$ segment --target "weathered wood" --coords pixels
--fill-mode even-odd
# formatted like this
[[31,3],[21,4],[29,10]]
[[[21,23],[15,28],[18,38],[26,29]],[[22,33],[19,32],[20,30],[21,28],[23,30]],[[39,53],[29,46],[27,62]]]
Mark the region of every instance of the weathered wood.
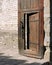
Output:
[[[43,0],[18,0],[18,15],[19,13],[18,20],[18,33],[19,45],[19,49],[21,50],[19,50],[21,54],[23,54],[27,56],[36,57],[37,57],[41,58],[43,54],[43,50],[44,42],[43,43],[44,39],[44,27],[43,23],[44,25],[43,21],[44,23],[43,18]],[[23,31],[22,33],[22,28],[20,24],[21,24],[22,21],[24,27],[23,28],[24,33]],[[23,21],[22,19],[23,17]],[[42,54],[42,55],[41,56],[41,54]]]

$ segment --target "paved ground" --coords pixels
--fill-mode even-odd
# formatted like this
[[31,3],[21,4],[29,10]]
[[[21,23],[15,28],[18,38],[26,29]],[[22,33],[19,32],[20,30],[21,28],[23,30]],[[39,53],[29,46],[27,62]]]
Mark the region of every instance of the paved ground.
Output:
[[48,61],[47,61],[44,59],[38,59],[27,57],[19,55],[17,49],[14,49],[10,48],[12,49],[6,48],[5,47],[0,45],[0,65],[48,65]]

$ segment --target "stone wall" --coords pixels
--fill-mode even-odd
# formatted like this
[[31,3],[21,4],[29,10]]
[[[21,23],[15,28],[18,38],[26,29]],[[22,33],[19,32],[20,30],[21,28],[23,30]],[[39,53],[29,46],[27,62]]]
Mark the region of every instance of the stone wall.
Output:
[[44,44],[45,48],[46,46],[45,58],[47,57],[48,61],[50,57],[50,46],[49,48],[50,44],[50,0],[44,0],[44,29],[45,33]]
[[18,17],[17,12],[17,8],[18,10],[17,5],[17,0],[0,0],[0,45],[4,45],[4,47],[11,48],[18,48],[18,29],[17,24],[18,26],[17,20],[18,19],[17,15]]

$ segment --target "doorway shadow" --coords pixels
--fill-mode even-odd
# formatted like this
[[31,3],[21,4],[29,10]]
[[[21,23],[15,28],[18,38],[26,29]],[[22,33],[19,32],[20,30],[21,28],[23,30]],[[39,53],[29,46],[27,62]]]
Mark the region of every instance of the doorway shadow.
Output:
[[28,64],[26,59],[25,61],[23,57],[21,61],[21,59],[14,59],[10,56],[4,56],[3,53],[0,53],[0,65],[41,65],[41,64],[36,62],[32,63],[31,62],[29,63]]
[[44,65],[50,65],[49,62],[45,62],[47,63],[41,64]]
[[0,53],[0,65],[49,65],[49,62],[43,63],[43,64],[36,62],[31,63],[30,61],[28,64],[27,60],[24,60],[24,58],[20,59],[14,59],[10,56],[6,56],[2,55],[5,53]]

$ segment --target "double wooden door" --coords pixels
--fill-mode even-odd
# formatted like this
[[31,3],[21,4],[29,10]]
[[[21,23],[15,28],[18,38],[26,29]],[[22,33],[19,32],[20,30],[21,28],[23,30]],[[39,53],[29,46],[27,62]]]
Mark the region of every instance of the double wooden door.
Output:
[[18,3],[18,33],[19,47],[19,52],[24,55],[32,57],[42,58],[43,56],[43,49],[44,43],[43,45],[44,38],[43,25],[43,0],[19,0]]

